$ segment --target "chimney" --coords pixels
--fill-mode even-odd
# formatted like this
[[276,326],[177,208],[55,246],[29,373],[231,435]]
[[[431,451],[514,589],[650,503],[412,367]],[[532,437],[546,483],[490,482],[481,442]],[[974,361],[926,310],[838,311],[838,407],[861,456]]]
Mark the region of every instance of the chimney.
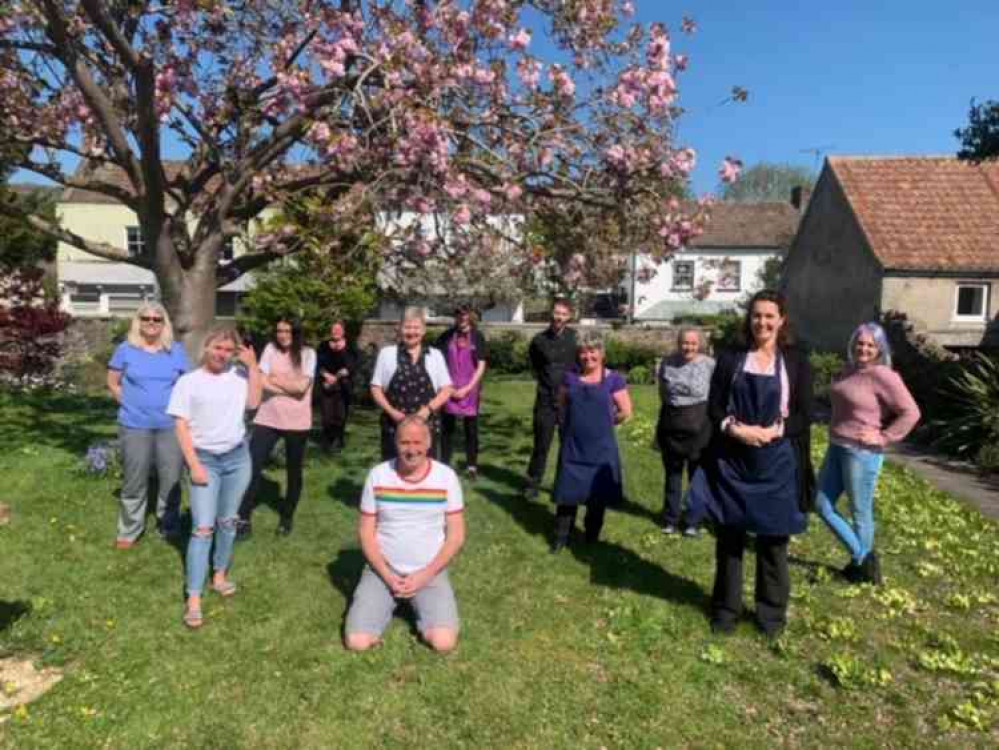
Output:
[[796,186],[791,189],[790,200],[791,205],[801,214],[807,208],[811,194],[811,190],[804,186]]

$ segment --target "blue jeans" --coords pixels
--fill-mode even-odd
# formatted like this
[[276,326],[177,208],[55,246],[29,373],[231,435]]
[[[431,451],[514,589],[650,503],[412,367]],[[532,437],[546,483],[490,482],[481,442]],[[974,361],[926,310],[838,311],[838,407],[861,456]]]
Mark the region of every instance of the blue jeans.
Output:
[[[817,509],[818,513],[851,554],[854,562],[859,564],[873,548],[875,527],[873,513],[874,493],[885,456],[880,452],[845,446],[830,443],[818,478]],[[849,498],[852,523],[837,511],[836,502],[844,490]]]
[[198,595],[202,593],[208,573],[208,565],[214,539],[214,552],[212,564],[214,571],[227,570],[231,564],[239,505],[251,479],[252,465],[246,442],[225,453],[215,454],[197,450],[198,457],[208,473],[208,483],[204,485],[191,485],[190,502],[192,517],[192,531],[186,554],[186,574],[188,595]]

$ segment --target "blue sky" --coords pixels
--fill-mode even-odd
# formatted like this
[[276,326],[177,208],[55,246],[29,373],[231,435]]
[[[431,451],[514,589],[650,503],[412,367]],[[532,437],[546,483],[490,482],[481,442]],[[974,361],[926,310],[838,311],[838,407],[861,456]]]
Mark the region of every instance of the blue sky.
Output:
[[[812,167],[818,163],[813,148],[825,155],[953,154],[959,145],[951,132],[965,123],[971,97],[999,99],[999,0],[755,0],[637,0],[639,21],[663,20],[674,32],[674,51],[690,54],[690,68],[681,77],[681,104],[689,111],[679,122],[679,141],[698,150],[699,160],[693,179],[698,195],[718,189],[717,170],[725,155],[738,156],[748,166],[759,161],[786,162]],[[719,105],[735,84],[749,89],[748,103]],[[692,38],[678,33],[683,15],[694,17],[700,28]],[[22,172],[16,181],[39,179]]]
[[[697,194],[717,189],[717,169],[725,154],[736,155],[748,165],[764,160],[814,166],[815,156],[803,150],[820,148],[824,155],[954,154],[959,146],[951,131],[965,123],[971,97],[999,99],[999,0],[834,0],[828,1],[638,0],[638,18],[644,21],[664,20],[673,31],[686,13],[700,26],[693,38],[674,33],[674,49],[690,54],[690,66],[681,78],[681,99],[689,113],[680,121],[680,138],[699,150],[699,164],[693,178]],[[717,106],[736,83],[750,90],[749,102]]]

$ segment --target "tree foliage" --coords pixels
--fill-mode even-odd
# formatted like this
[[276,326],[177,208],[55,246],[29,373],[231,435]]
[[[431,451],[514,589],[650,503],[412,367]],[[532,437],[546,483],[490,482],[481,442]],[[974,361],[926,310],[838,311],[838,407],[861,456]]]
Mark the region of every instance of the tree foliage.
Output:
[[281,263],[272,265],[257,275],[255,286],[242,299],[239,325],[261,338],[270,337],[276,321],[282,318],[293,318],[301,321],[307,342],[316,342],[324,336],[332,320],[339,318],[357,322],[372,310],[377,300],[377,276],[381,261],[381,239],[374,231],[359,235],[338,229],[335,224],[322,220],[325,208],[316,198],[289,202],[289,212],[272,218],[265,229],[280,236],[295,236],[302,245],[301,250]]
[[14,268],[35,266],[53,261],[56,253],[57,243],[52,236],[40,231],[25,218],[25,214],[34,214],[54,223],[56,219],[54,197],[50,194],[42,190],[25,194],[15,192],[8,187],[0,184],[0,202],[11,206],[13,210],[8,213],[0,212],[0,269],[6,270]]
[[[36,215],[31,221],[54,236],[95,255],[152,269],[180,334],[203,330],[214,316],[214,289],[303,246],[295,237],[252,231],[262,211],[304,191],[321,190],[330,221],[360,227],[364,217],[402,209],[443,216],[466,230],[445,243],[414,226],[409,236],[386,247],[414,258],[443,257],[458,265],[496,228],[488,219],[496,215],[525,216],[585,204],[589,216],[604,214],[625,229],[640,228],[647,253],[666,256],[700,231],[701,213],[669,202],[694,166],[694,150],[673,140],[679,108],[678,78],[688,63],[665,24],[632,24],[630,0],[144,0],[11,0],[0,7],[0,144],[22,149],[17,165],[65,185],[105,194],[136,211],[147,249],[139,255],[80,237]],[[234,237],[250,251],[226,263],[220,250]],[[729,158],[721,169],[724,179],[735,179],[739,163]],[[693,34],[697,24],[683,18],[678,31]],[[588,257],[601,249],[584,243],[577,251]],[[182,155],[179,165],[166,162],[167,149]],[[527,242],[517,243],[524,262],[531,261]],[[487,264],[475,257],[472,271]],[[551,44],[533,42],[543,34]]]
[[796,187],[812,188],[816,179],[814,173],[806,167],[789,164],[762,162],[745,169],[737,181],[722,186],[721,195],[722,200],[736,202],[787,202],[790,198],[792,189]]
[[968,117],[968,125],[964,128],[955,129],[954,134],[961,142],[962,146],[958,153],[960,159],[976,162],[999,158],[999,101],[990,100],[978,105],[972,99]]
[[70,317],[59,309],[59,299],[46,288],[44,269],[36,267],[8,268],[0,272],[0,372],[12,377],[16,382],[30,376],[44,375],[52,371],[60,352],[57,335],[69,325]]

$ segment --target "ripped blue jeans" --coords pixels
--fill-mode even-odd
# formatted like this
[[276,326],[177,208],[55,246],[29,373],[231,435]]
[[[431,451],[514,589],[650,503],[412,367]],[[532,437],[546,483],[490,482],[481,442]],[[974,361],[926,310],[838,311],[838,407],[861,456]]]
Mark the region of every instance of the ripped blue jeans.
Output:
[[191,485],[190,500],[192,519],[192,530],[186,554],[186,581],[188,595],[201,595],[208,573],[209,558],[212,554],[212,566],[215,571],[228,570],[231,564],[239,505],[250,482],[252,466],[247,444],[243,442],[230,451],[218,454],[197,450],[198,457],[208,473],[208,483],[204,485]]

